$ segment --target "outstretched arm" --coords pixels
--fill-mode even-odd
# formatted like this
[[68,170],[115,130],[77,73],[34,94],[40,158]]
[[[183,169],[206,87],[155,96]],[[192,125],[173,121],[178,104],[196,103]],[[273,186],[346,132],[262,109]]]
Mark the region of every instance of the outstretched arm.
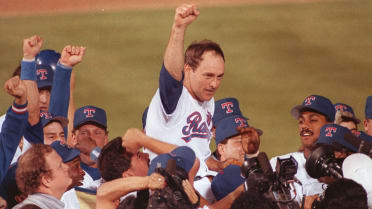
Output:
[[122,146],[126,148],[129,152],[133,153],[137,153],[137,152],[140,148],[144,147],[148,149],[157,154],[160,154],[169,153],[173,150],[179,146],[163,142],[148,136],[144,134],[141,130],[135,128],[131,128],[126,131],[122,138]]
[[99,209],[115,209],[116,207],[115,201],[119,200],[123,196],[131,192],[146,189],[163,189],[165,186],[165,181],[164,177],[157,173],[153,173],[152,175],[143,177],[136,176],[116,179],[105,183],[101,185],[98,189],[97,193],[97,197],[96,208]]
[[43,39],[35,34],[34,36],[27,38],[23,40],[23,57],[21,65],[21,79],[26,87],[27,89],[27,96],[28,104],[27,108],[29,113],[29,117],[28,120],[31,126],[32,126],[38,123],[40,119],[39,93],[36,81],[37,80],[36,75],[36,69],[35,56],[39,53],[43,43]]
[[27,106],[27,90],[25,85],[18,76],[14,76],[5,83],[4,88],[7,93],[15,98],[12,106],[8,109],[5,120],[2,127],[0,135],[0,185],[6,173],[13,158],[24,131],[26,127],[28,117]]
[[196,20],[199,14],[199,12],[194,4],[183,4],[176,8],[175,12],[174,21],[172,26],[170,38],[165,52],[164,59],[164,63],[165,67],[171,76],[176,80],[181,81],[182,77],[184,62],[184,38],[186,30],[189,24]]

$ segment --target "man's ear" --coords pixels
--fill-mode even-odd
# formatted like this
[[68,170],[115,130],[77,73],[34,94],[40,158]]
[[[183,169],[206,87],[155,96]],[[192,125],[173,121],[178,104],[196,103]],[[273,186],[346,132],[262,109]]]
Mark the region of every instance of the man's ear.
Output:
[[42,175],[41,179],[41,183],[44,187],[49,188],[50,186],[51,178],[50,177],[46,175]]
[[218,144],[217,147],[218,152],[221,156],[224,152],[224,145],[222,144]]
[[369,131],[368,130],[368,119],[365,119],[363,122],[365,132]]

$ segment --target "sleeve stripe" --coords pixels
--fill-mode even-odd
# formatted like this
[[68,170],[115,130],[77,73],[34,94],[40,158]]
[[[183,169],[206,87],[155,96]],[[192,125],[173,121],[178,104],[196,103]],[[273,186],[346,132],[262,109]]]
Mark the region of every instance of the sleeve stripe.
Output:
[[23,108],[18,108],[13,105],[12,104],[12,109],[15,113],[19,114],[23,114],[23,113],[27,112],[27,106]]

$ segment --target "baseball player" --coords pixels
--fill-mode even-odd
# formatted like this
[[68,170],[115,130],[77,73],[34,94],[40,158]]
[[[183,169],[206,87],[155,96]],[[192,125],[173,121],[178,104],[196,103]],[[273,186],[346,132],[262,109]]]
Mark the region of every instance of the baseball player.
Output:
[[358,124],[362,121],[356,117],[352,107],[346,104],[342,103],[336,103],[334,105],[336,112],[334,124],[338,124],[349,129],[353,134],[356,134],[358,130]]
[[0,185],[8,169],[12,159],[16,151],[17,146],[26,127],[28,117],[27,106],[27,92],[26,87],[22,81],[18,77],[14,77],[5,82],[4,88],[7,93],[15,98],[13,105],[8,109],[4,123],[1,129],[0,138],[0,147],[2,151],[0,153]]
[[[81,138],[88,137],[98,146],[97,148],[100,152],[100,150],[108,141],[107,119],[105,110],[98,107],[92,106],[83,106],[75,111],[74,118],[73,140],[78,143]],[[89,189],[95,191],[101,183],[101,174],[97,166],[96,161],[92,160],[90,156],[83,152],[80,154],[81,162],[81,166],[85,172],[85,174],[82,188]]]
[[[306,159],[310,154],[316,141],[317,141],[319,136],[321,127],[334,121],[335,113],[335,109],[331,101],[327,98],[317,95],[310,95],[304,99],[303,103],[292,108],[291,113],[298,121],[298,128],[303,150],[272,158],[270,161],[272,168],[275,169],[276,167],[277,158],[286,158],[293,156],[298,163],[298,168],[295,177],[301,181],[302,186],[295,184],[297,194],[296,199],[297,202],[301,203],[302,195],[312,196],[323,192],[322,184],[316,179],[310,177],[307,173],[305,167]],[[308,197],[309,201],[305,201],[305,205],[312,202],[311,197]]]
[[[150,104],[147,117],[145,130],[146,134],[156,139],[169,143],[184,146],[188,146],[193,149],[200,161],[200,168],[197,175],[204,176],[208,174],[208,168],[205,162],[209,157],[211,153],[209,146],[212,135],[211,133],[212,123],[211,119],[214,111],[214,101],[213,97],[221,82],[224,74],[224,55],[219,45],[211,41],[204,41],[192,43],[187,49],[184,58],[183,51],[185,32],[188,26],[197,19],[199,12],[195,5],[183,4],[176,9],[174,20],[170,37],[164,56],[164,63],[161,70],[159,80],[159,87]],[[150,159],[153,159],[155,155],[150,152]]]
[[365,131],[368,135],[372,136],[372,96],[369,96],[366,101],[365,112],[365,119],[363,123]]

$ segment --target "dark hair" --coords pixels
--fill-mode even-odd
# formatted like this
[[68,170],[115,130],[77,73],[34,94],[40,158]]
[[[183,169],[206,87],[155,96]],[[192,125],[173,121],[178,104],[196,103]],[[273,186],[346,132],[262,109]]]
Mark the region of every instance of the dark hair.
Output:
[[255,190],[249,190],[245,192],[241,194],[240,194],[238,198],[236,198],[231,207],[231,209],[279,209],[279,207],[274,203],[272,201],[265,197],[257,191]]
[[146,190],[141,190],[137,192],[137,196],[131,195],[127,197],[122,201],[120,203],[117,208],[118,209],[146,209],[148,204],[149,196],[149,192],[146,188]]
[[28,204],[23,206],[19,209],[42,209],[36,205],[30,204]]
[[122,173],[126,171],[130,168],[131,162],[131,158],[133,154],[127,151],[126,148],[122,147],[122,137],[116,137],[103,147],[101,151],[100,155],[98,159],[98,167],[102,177],[105,181],[109,181],[120,178],[122,177]]
[[358,209],[368,209],[367,198],[367,194],[363,187],[359,184],[352,180],[343,178],[344,179],[339,179],[329,185],[324,194],[324,198],[319,205],[319,209],[351,209],[349,208]]
[[35,144],[21,156],[18,161],[18,166],[16,170],[16,180],[18,188],[24,193],[29,194],[34,194],[41,184],[41,178],[45,175],[51,177],[53,173],[49,169],[45,158],[46,154],[53,152],[53,148],[51,146],[42,144]]
[[185,55],[185,64],[188,65],[194,70],[197,68],[202,60],[202,57],[205,52],[213,51],[217,55],[221,56],[225,62],[225,60],[224,53],[218,44],[212,41],[208,40],[203,40],[199,42],[194,42],[191,44],[189,46],[186,50]]

